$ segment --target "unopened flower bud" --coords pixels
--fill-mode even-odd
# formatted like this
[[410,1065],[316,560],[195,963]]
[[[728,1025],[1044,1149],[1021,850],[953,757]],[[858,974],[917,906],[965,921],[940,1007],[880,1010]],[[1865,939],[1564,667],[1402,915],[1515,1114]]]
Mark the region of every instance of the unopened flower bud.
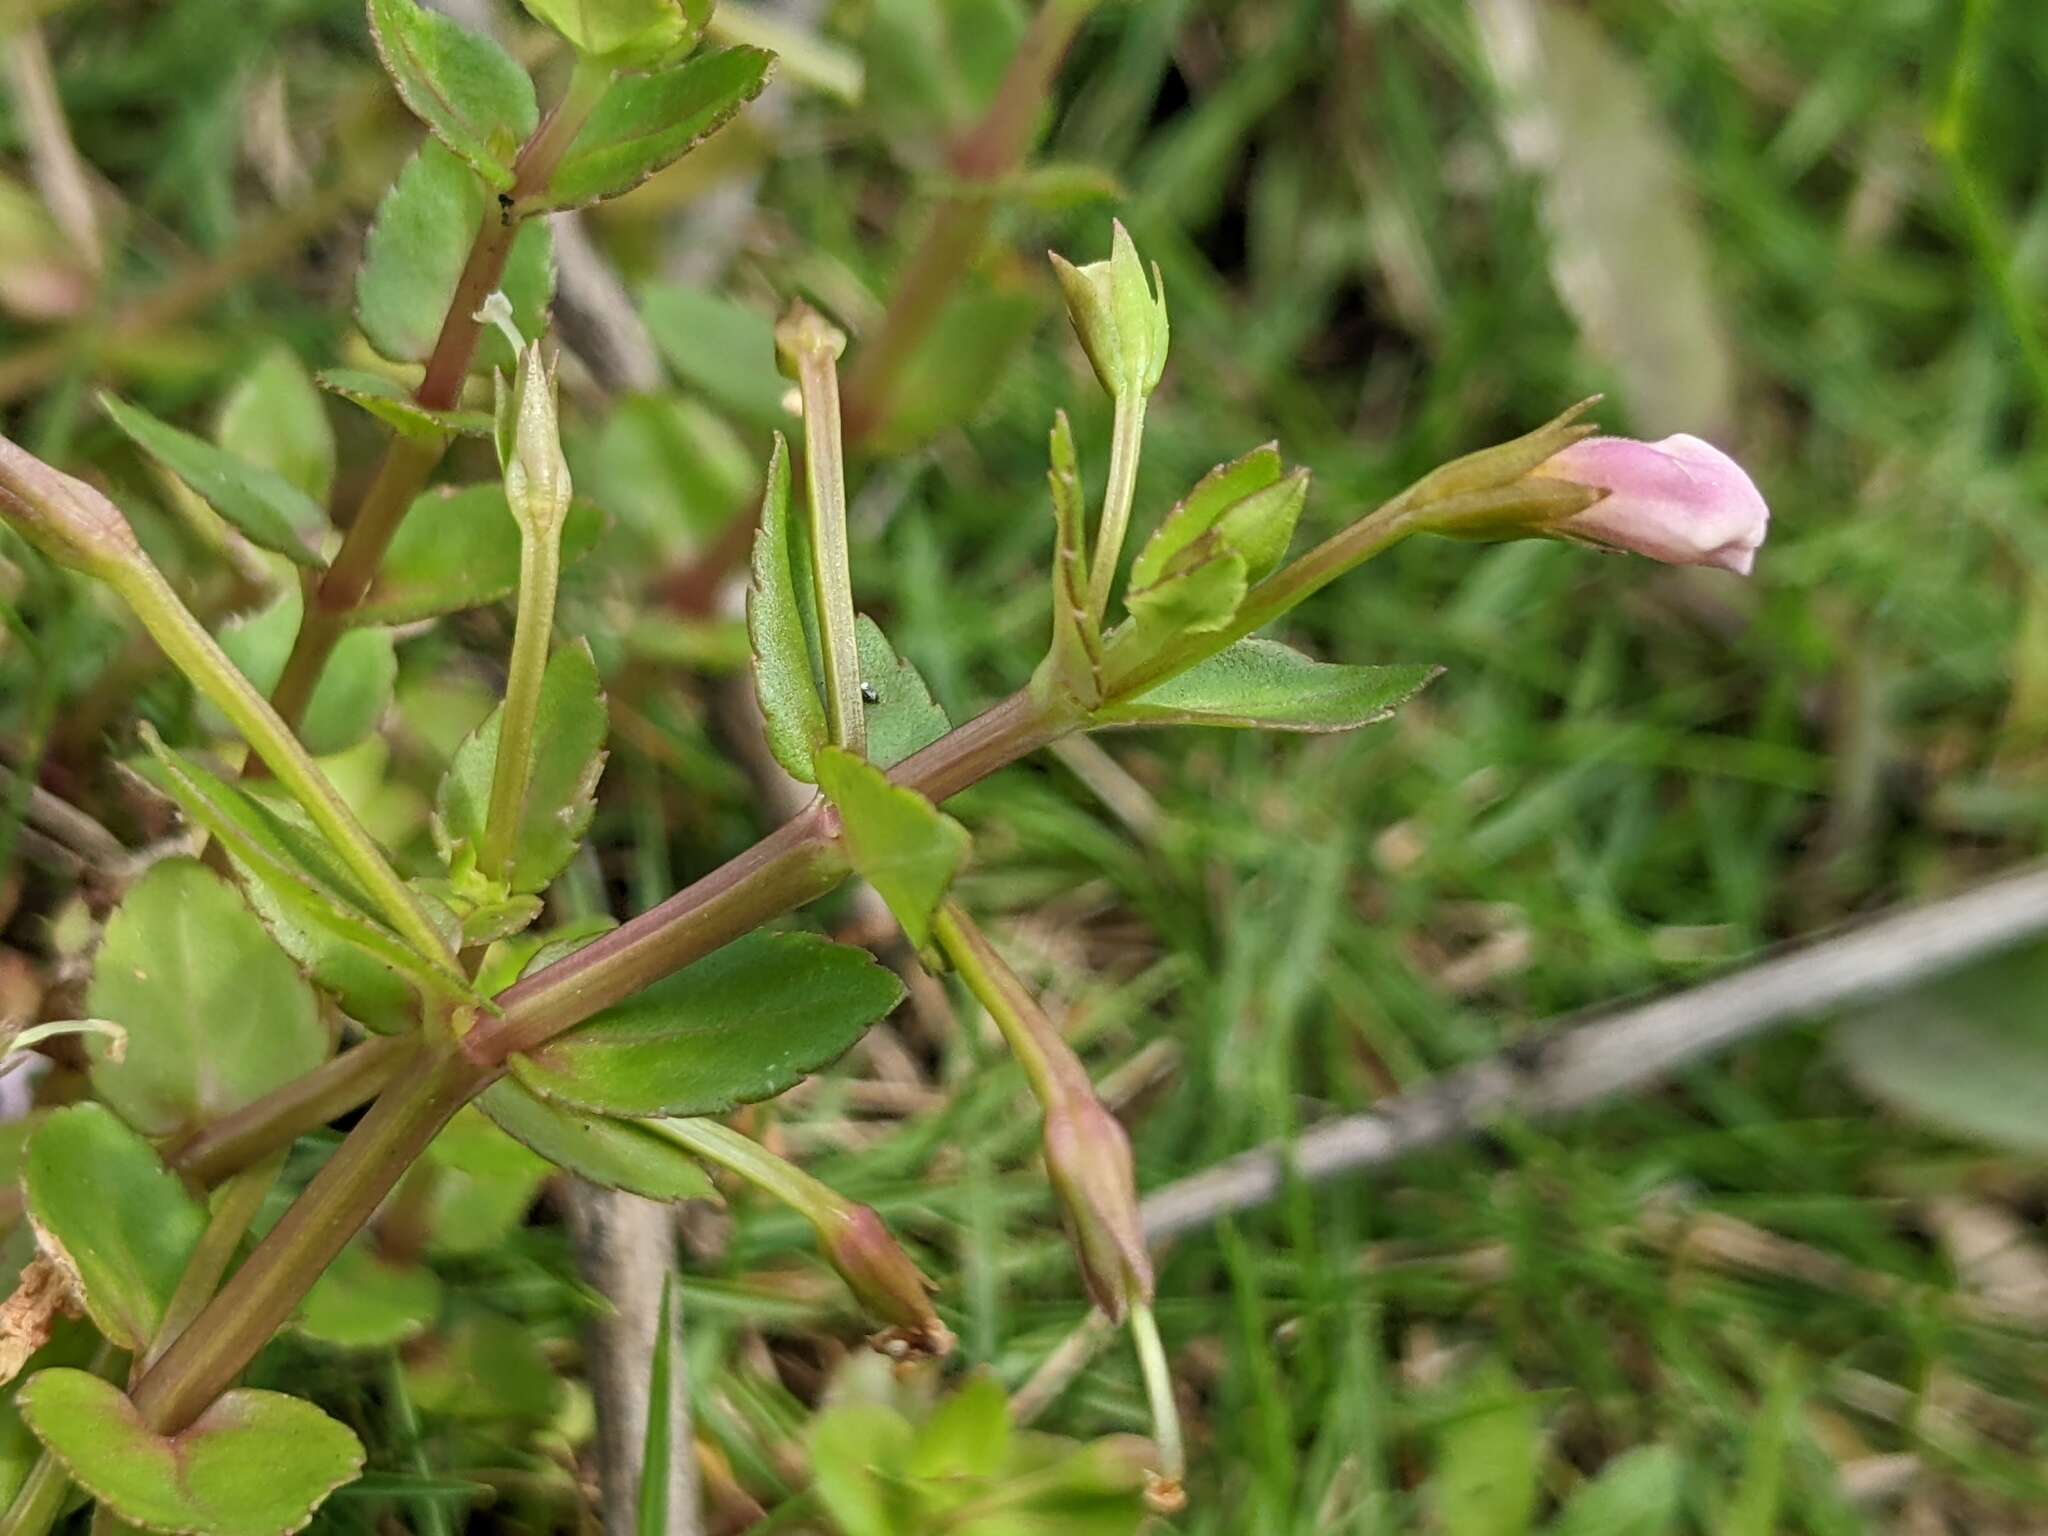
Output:
[[521,351],[514,380],[509,386],[502,375],[496,375],[496,437],[507,499],[515,519],[544,538],[558,535],[573,496],[570,473],[560,445],[554,369],[543,361],[538,341]]
[[118,508],[99,490],[46,464],[5,437],[0,437],[0,518],[58,563],[102,578],[133,563],[141,553],[132,530]]
[[952,1350],[954,1339],[931,1305],[928,1283],[871,1206],[843,1201],[815,1221],[823,1251],[870,1317],[889,1325],[874,1341],[876,1347],[893,1358],[942,1357]]
[[1714,566],[1747,575],[1770,525],[1768,506],[1749,475],[1727,454],[1697,438],[1679,433],[1655,443],[1596,436],[1570,445],[1536,468],[1533,474],[1606,492],[1599,501],[1548,529],[1553,535],[1634,553],[1671,564]]
[[1160,381],[1168,352],[1169,328],[1161,276],[1155,263],[1148,283],[1146,269],[1120,220],[1113,225],[1112,255],[1106,260],[1076,267],[1054,252],[1050,254],[1074,329],[1103,389],[1114,399],[1135,401],[1147,398]]
[[1154,1292],[1154,1276],[1144,1239],[1129,1138],[1120,1122],[1092,1092],[1063,1093],[1045,1109],[1043,1148],[1048,1175],[1092,1300],[1113,1321],[1121,1321],[1131,1306],[1149,1304]]
[[604,60],[617,68],[648,69],[680,56],[694,46],[712,10],[710,0],[521,0],[530,14],[562,35],[581,55]]

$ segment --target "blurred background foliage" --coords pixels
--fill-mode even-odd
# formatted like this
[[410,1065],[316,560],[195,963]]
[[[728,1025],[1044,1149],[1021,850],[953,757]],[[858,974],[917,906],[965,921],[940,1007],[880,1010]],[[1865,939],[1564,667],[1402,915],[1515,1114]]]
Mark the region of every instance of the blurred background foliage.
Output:
[[[1137,496],[1143,526],[1213,463],[1272,437],[1316,475],[1304,533],[1326,532],[1445,457],[1523,430],[1592,391],[1612,429],[1711,436],[1753,468],[1776,522],[1752,582],[1540,545],[1407,545],[1292,616],[1289,638],[1330,659],[1440,662],[1448,673],[1395,723],[1343,738],[1116,735],[1020,768],[962,797],[978,852],[962,891],[1068,1019],[1130,1125],[1147,1187],[1523,1038],[1552,1016],[1688,980],[1886,902],[1947,892],[2040,850],[2048,823],[2048,353],[2040,295],[2048,275],[2048,10],[2024,0],[1146,0],[1095,9],[1057,76],[1032,160],[992,183],[987,230],[858,449],[855,585],[957,721],[1022,682],[1046,635],[1044,433],[1064,405],[1099,490],[1109,425],[1040,252],[1101,256],[1113,213],[1163,269],[1174,334]],[[1817,1027],[1757,1045],[1654,1096],[1282,1201],[1166,1255],[1159,1306],[1197,1453],[1188,1531],[2026,1531],[2048,1510],[2041,1151],[1947,1139],[1873,1105]],[[576,483],[609,522],[565,586],[564,631],[588,634],[609,680],[614,738],[593,859],[572,874],[566,910],[639,911],[742,847],[767,825],[730,692],[745,646],[715,581],[785,410],[768,325],[799,292],[873,338],[1026,29],[1016,0],[797,0],[727,18],[787,47],[777,89],[702,152],[584,222],[658,346],[660,374],[628,393],[564,365]],[[366,216],[419,134],[380,77],[355,0],[85,0],[34,16],[89,182],[82,210],[40,194],[20,72],[0,124],[0,406],[26,447],[107,484],[192,603],[250,634],[264,575],[96,409],[100,386],[255,455],[345,512],[361,493],[382,429],[305,381],[308,369],[376,366],[349,315]],[[362,1427],[375,1470],[322,1511],[323,1528],[575,1525],[588,1414],[574,1331],[588,1312],[542,1172],[480,1132],[417,1174],[326,1311],[258,1363]],[[902,1230],[936,1280],[965,1364],[1016,1388],[1083,1322],[1085,1305],[1036,1176],[1019,1082],[981,1023],[931,986],[886,1036],[751,1124]],[[110,604],[15,549],[1,562],[0,725],[12,812],[0,820],[0,1010],[61,1017],[105,893],[21,819],[31,777],[141,846],[171,829],[113,769],[139,714],[173,735],[204,730],[188,695]],[[684,1215],[689,1362],[714,1529],[803,1526],[819,1404],[892,1398],[917,1419],[935,1383],[880,1372],[794,1218],[748,1203]],[[338,664],[332,764],[382,836],[423,850],[427,789],[494,694],[510,615],[487,609]],[[1040,1427],[1082,1437],[1145,1429],[1137,1372],[1115,1346],[1042,1409]],[[474,5],[542,74],[560,72],[523,16]],[[444,479],[494,477],[474,442]],[[842,899],[825,923],[880,943]]]

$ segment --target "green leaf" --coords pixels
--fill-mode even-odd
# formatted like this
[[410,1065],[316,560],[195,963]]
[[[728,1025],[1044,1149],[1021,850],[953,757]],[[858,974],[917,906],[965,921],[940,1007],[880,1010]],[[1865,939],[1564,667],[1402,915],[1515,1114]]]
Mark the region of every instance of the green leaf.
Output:
[[398,1199],[421,1214],[431,1235],[427,1246],[433,1254],[457,1256],[485,1253],[497,1248],[519,1227],[552,1166],[509,1136],[473,1105],[463,1108],[432,1142],[426,1155],[401,1185]]
[[189,487],[254,544],[309,568],[321,568],[325,562],[308,542],[328,527],[324,511],[312,498],[277,471],[243,459],[110,394],[101,393],[101,406],[119,429]]
[[696,1160],[650,1126],[637,1121],[574,1112],[549,1103],[509,1077],[493,1085],[478,1100],[479,1106],[502,1130],[548,1161],[596,1185],[628,1191],[653,1200],[718,1199],[716,1188]]
[[2048,1080],[2048,1011],[2040,1003],[2048,994],[2048,945],[2035,944],[1929,982],[1881,1002],[1837,1029],[1836,1055],[1853,1079],[1867,1092],[1893,1108],[1952,1133],[2034,1157],[2048,1150],[2048,1119],[2042,1115],[2041,1085]]
[[480,1424],[489,1423],[494,1434],[503,1435],[505,1421],[538,1425],[554,1412],[558,1396],[558,1379],[531,1326],[488,1312],[471,1312],[437,1337],[430,1347],[417,1346],[405,1363],[407,1384],[420,1408],[429,1413]]
[[1347,731],[1384,720],[1437,676],[1442,669],[1426,665],[1355,666],[1319,663],[1276,641],[1254,638],[1241,641],[1134,698],[1105,705],[1094,716],[1100,723],[1131,725],[1199,725],[1321,733]]
[[1050,435],[1048,480],[1055,520],[1052,637],[1046,664],[1048,680],[1087,709],[1100,701],[1102,648],[1098,625],[1088,612],[1088,577],[1086,542],[1086,513],[1070,422],[1064,410],[1057,412]]
[[813,1421],[807,1440],[813,1483],[822,1504],[843,1536],[900,1536],[922,1524],[914,1494],[901,1475],[915,1439],[909,1422],[884,1405],[851,1403],[827,1410]]
[[1009,1403],[998,1379],[981,1371],[958,1386],[919,1428],[904,1470],[912,1478],[953,1484],[965,1479],[993,1479],[1003,1473],[1013,1440]]
[[358,1351],[388,1348],[414,1338],[430,1328],[441,1311],[444,1291],[436,1275],[422,1264],[392,1264],[376,1254],[368,1240],[358,1239],[344,1248],[340,1256],[322,1272],[309,1291],[292,1326],[300,1335],[339,1350]]
[[650,284],[641,295],[641,313],[672,374],[684,383],[754,424],[777,429],[792,420],[786,401],[790,386],[777,367],[772,319],[726,295],[686,284]]
[[799,589],[808,585],[807,574],[793,570],[789,519],[790,475],[786,442],[777,432],[769,464],[751,566],[752,577],[747,596],[747,621],[753,649],[755,686],[770,749],[785,771],[800,782],[815,782],[812,753],[828,740],[825,713],[803,624]]
[[804,933],[758,933],[741,938],[534,1050],[511,1059],[520,1082],[557,1103],[605,1114],[646,1117],[714,1115],[779,1093],[838,1057],[902,999],[902,983],[865,953]]
[[318,504],[324,505],[331,489],[336,463],[336,446],[325,404],[307,371],[290,349],[282,344],[269,345],[222,399],[214,436],[221,449],[243,461],[274,472]]
[[672,1436],[670,1420],[672,1393],[671,1360],[675,1335],[674,1306],[675,1277],[672,1272],[664,1275],[654,1348],[650,1365],[647,1417],[636,1512],[637,1536],[665,1536],[681,1522],[672,1523],[668,1506]]
[[101,1104],[85,1103],[52,1112],[30,1136],[21,1179],[28,1212],[59,1259],[77,1277],[89,1316],[104,1336],[123,1349],[144,1349],[153,1338],[191,1252],[206,1224],[206,1211],[144,1140]]
[[1667,1445],[1644,1446],[1621,1455],[1604,1467],[1597,1478],[1580,1487],[1548,1530],[1548,1536],[1667,1536],[1679,1526],[1684,1466],[1676,1452]]
[[199,1536],[285,1536],[304,1527],[328,1494],[357,1477],[364,1463],[363,1446],[351,1431],[307,1401],[270,1391],[235,1389],[224,1393],[186,1429],[171,1437],[156,1435],[145,1425],[131,1400],[115,1386],[83,1370],[57,1369],[42,1371],[21,1390],[21,1409],[29,1425],[81,1487],[127,1520],[150,1530]]
[[[252,904],[285,951],[311,971],[315,981],[338,994],[350,1015],[374,1027],[412,1024],[410,981],[447,996],[462,997],[469,988],[444,954],[421,956],[377,917],[369,902],[310,828],[295,827],[239,786],[226,782],[167,746],[146,725],[140,734],[153,759],[138,770],[226,848],[248,885]],[[349,954],[360,957],[371,969],[348,962]]]
[[878,768],[838,748],[826,746],[816,756],[818,785],[841,815],[847,851],[856,872],[879,893],[919,952],[929,949],[933,916],[967,855],[971,840],[965,828],[915,791],[891,783]]
[[1537,1498],[1541,1427],[1535,1403],[1498,1364],[1488,1364],[1467,1382],[1460,1412],[1437,1432],[1435,1467],[1426,1492],[1442,1536],[1523,1536],[1532,1526]]
[[89,1013],[125,1026],[129,1033],[125,1054],[116,1062],[98,1037],[87,1039],[95,1091],[145,1135],[164,1136],[220,1118],[319,1065],[329,1046],[310,987],[226,881],[192,860],[157,862],[130,890],[106,928],[86,1002]]
[[479,410],[434,411],[418,405],[411,391],[391,377],[363,370],[332,368],[318,373],[316,382],[322,388],[354,404],[406,436],[424,440],[446,435],[490,436],[494,427],[490,414]]
[[698,55],[677,66],[651,74],[617,75],[567,150],[549,184],[543,205],[549,208],[573,208],[626,192],[686,153],[725,124],[766,86],[774,55],[753,47],[735,47]]
[[873,619],[862,613],[856,619],[856,646],[862,687],[874,696],[863,704],[869,760],[883,769],[899,763],[947,733],[952,725],[944,710],[931,698],[929,689],[914,665],[902,658]]
[[1249,589],[1246,561],[1241,554],[1228,548],[1213,531],[1188,549],[1178,569],[1153,585],[1126,591],[1125,605],[1140,629],[1164,636],[1213,632],[1229,624]]
[[[419,496],[401,524],[367,594],[351,619],[357,624],[401,624],[489,604],[514,596],[519,582],[520,536],[500,485],[490,484],[460,488],[440,487]],[[603,514],[589,502],[579,500],[572,502],[562,531],[561,558],[565,567],[593,549],[603,528]]]
[[[375,729],[390,704],[398,670],[392,637],[383,629],[365,627],[346,634],[336,645],[314,689],[298,733],[308,752],[325,757],[357,745]],[[257,690],[267,696],[274,690],[301,625],[304,598],[297,584],[285,584],[266,609],[228,621],[216,636],[222,649]]]
[[1245,558],[1247,580],[1254,583],[1275,568],[1284,556],[1306,497],[1307,473],[1304,469],[1285,475],[1276,444],[1268,444],[1210,471],[1169,513],[1133,562],[1130,584],[1134,590],[1149,588],[1180,569],[1181,557],[1199,558],[1199,541],[1213,530],[1225,546]]
[[[605,699],[588,643],[579,639],[561,648],[549,660],[541,688],[534,735],[534,760],[507,883],[513,893],[536,893],[544,889],[574,856],[595,810],[595,788],[604,766],[607,723]],[[453,868],[470,856],[483,838],[502,722],[502,704],[463,742],[440,786],[434,822],[436,841]]]
[[520,145],[537,128],[538,112],[533,84],[523,69],[492,40],[469,31],[451,19],[408,0],[368,0],[370,30],[379,56],[404,102],[430,131],[497,189],[509,189],[515,181],[511,166]]
[[[393,362],[424,363],[431,355],[482,218],[501,216],[492,196],[465,164],[435,139],[424,142],[383,199],[367,237],[356,283],[356,314],[364,334],[378,352]],[[541,334],[554,280],[551,239],[545,219],[526,220],[517,234],[499,286],[512,305],[514,324],[525,337]],[[515,364],[510,345],[495,327],[485,327],[473,366],[509,370]]]

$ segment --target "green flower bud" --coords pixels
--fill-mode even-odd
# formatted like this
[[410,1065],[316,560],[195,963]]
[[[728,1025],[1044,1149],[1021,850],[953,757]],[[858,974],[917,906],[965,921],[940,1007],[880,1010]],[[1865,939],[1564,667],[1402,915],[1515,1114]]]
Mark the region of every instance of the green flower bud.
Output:
[[1049,253],[1064,293],[1070,320],[1102,387],[1115,400],[1143,400],[1160,382],[1168,351],[1169,329],[1161,275],[1155,263],[1148,283],[1145,267],[1121,221],[1113,224],[1112,254],[1109,259],[1077,268],[1056,253]]
[[89,484],[56,470],[7,439],[0,436],[0,518],[59,564],[103,578],[133,565],[141,554],[126,518],[106,496]]
[[602,60],[619,69],[651,69],[678,58],[694,47],[711,13],[711,0],[521,0],[531,15],[563,36],[583,56]]
[[1144,1238],[1129,1138],[1122,1125],[1091,1091],[1060,1092],[1045,1109],[1043,1148],[1047,1171],[1091,1298],[1112,1321],[1121,1322],[1132,1305],[1148,1305],[1154,1293],[1154,1276]]
[[539,536],[550,539],[559,534],[573,496],[570,473],[560,445],[554,368],[543,361],[539,342],[522,349],[514,380],[509,386],[502,374],[495,375],[495,438],[508,502],[516,520]]
[[875,1347],[894,1358],[942,1357],[952,1350],[954,1339],[931,1305],[928,1283],[871,1206],[841,1201],[815,1218],[816,1229],[827,1257],[868,1315],[889,1326],[873,1340]]

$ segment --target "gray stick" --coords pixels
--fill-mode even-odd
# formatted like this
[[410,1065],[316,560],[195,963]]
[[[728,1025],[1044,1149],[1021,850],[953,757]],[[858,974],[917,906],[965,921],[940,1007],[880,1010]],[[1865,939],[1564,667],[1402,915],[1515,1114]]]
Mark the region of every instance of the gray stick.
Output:
[[1376,1110],[1331,1121],[1288,1143],[1269,1144],[1158,1189],[1141,1205],[1146,1234],[1154,1243],[1272,1200],[1283,1188],[1287,1169],[1311,1185],[1454,1141],[1504,1118],[1533,1119],[1561,1114],[1648,1085],[1737,1042],[1846,1004],[1878,998],[2048,932],[2048,865],[2034,865],[1956,896],[1884,915],[1701,986],[1546,1034],[1388,1100]]

